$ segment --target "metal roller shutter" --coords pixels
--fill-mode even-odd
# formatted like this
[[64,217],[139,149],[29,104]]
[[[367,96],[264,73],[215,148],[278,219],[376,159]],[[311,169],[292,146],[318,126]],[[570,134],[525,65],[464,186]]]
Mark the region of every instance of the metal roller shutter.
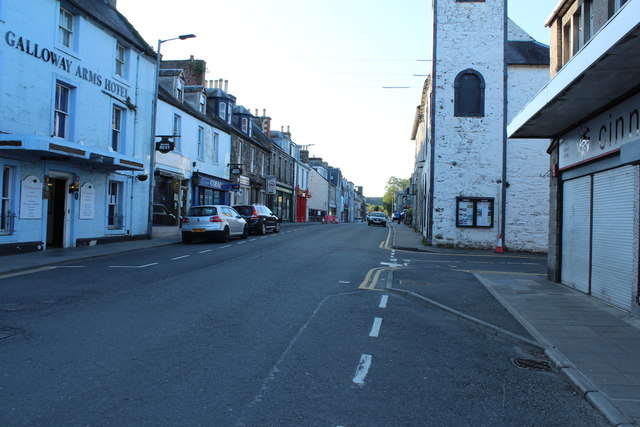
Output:
[[585,293],[589,293],[589,257],[591,221],[590,217],[591,201],[590,189],[591,185],[591,176],[587,176],[563,182],[562,236],[562,249],[561,282],[578,290]]
[[626,166],[594,175],[593,204],[593,225],[592,238],[593,242],[592,261],[592,295],[625,310],[631,310],[634,290],[637,285],[638,235],[638,166]]

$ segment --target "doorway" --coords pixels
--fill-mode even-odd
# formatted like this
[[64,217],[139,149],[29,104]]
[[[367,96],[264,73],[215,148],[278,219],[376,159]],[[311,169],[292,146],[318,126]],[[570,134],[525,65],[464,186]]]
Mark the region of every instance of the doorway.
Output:
[[65,236],[67,188],[67,180],[63,178],[50,177],[50,185],[47,214],[47,247],[65,247]]

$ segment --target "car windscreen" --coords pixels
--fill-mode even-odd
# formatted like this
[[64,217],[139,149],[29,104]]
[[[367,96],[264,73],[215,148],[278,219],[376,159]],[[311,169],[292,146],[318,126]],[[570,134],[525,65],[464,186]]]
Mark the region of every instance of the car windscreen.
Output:
[[188,209],[187,216],[200,216],[217,215],[217,209],[214,207],[192,207]]
[[252,216],[253,212],[253,208],[250,206],[234,206],[233,209],[235,209],[240,215],[245,216]]
[[383,213],[373,212],[369,215],[372,217],[379,217],[383,218],[386,216]]

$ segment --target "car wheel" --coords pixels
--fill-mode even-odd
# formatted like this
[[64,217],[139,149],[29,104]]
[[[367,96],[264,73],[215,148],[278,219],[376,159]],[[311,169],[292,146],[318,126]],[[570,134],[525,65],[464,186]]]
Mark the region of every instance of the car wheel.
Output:
[[258,231],[260,235],[265,235],[267,231],[266,229],[266,225],[264,221],[265,220],[261,220],[258,226]]
[[249,232],[248,225],[245,225],[243,230],[243,234],[241,235],[241,239],[247,239]]
[[228,227],[225,227],[221,236],[220,239],[221,242],[224,243],[228,242],[230,239],[230,232]]
[[276,233],[280,232],[280,229],[281,227],[279,222],[276,222],[276,224],[273,230],[274,233]]
[[372,223],[368,222],[368,226],[371,226],[371,224]]
[[186,244],[188,244],[192,242],[192,237],[184,234],[182,236],[182,242]]

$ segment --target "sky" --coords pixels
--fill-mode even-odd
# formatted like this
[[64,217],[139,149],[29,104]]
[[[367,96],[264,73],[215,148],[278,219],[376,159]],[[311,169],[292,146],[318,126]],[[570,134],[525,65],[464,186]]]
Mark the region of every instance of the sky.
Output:
[[[181,0],[118,0],[117,7],[155,50],[159,41],[185,34],[195,34],[196,38],[162,43],[161,52],[164,60],[188,59],[191,55],[207,62],[207,80],[229,80],[228,92],[237,98],[237,103],[261,115],[264,108],[272,120],[271,129],[290,129],[294,143],[308,147],[311,156],[321,157],[332,166],[340,168],[346,179],[363,188],[366,197],[382,197],[388,177],[409,178],[413,170],[415,144],[410,138],[416,107],[420,102],[422,87],[430,66],[428,60],[431,56],[431,0]],[[508,0],[509,17],[538,41],[549,45],[549,30],[543,25],[559,0]]]

